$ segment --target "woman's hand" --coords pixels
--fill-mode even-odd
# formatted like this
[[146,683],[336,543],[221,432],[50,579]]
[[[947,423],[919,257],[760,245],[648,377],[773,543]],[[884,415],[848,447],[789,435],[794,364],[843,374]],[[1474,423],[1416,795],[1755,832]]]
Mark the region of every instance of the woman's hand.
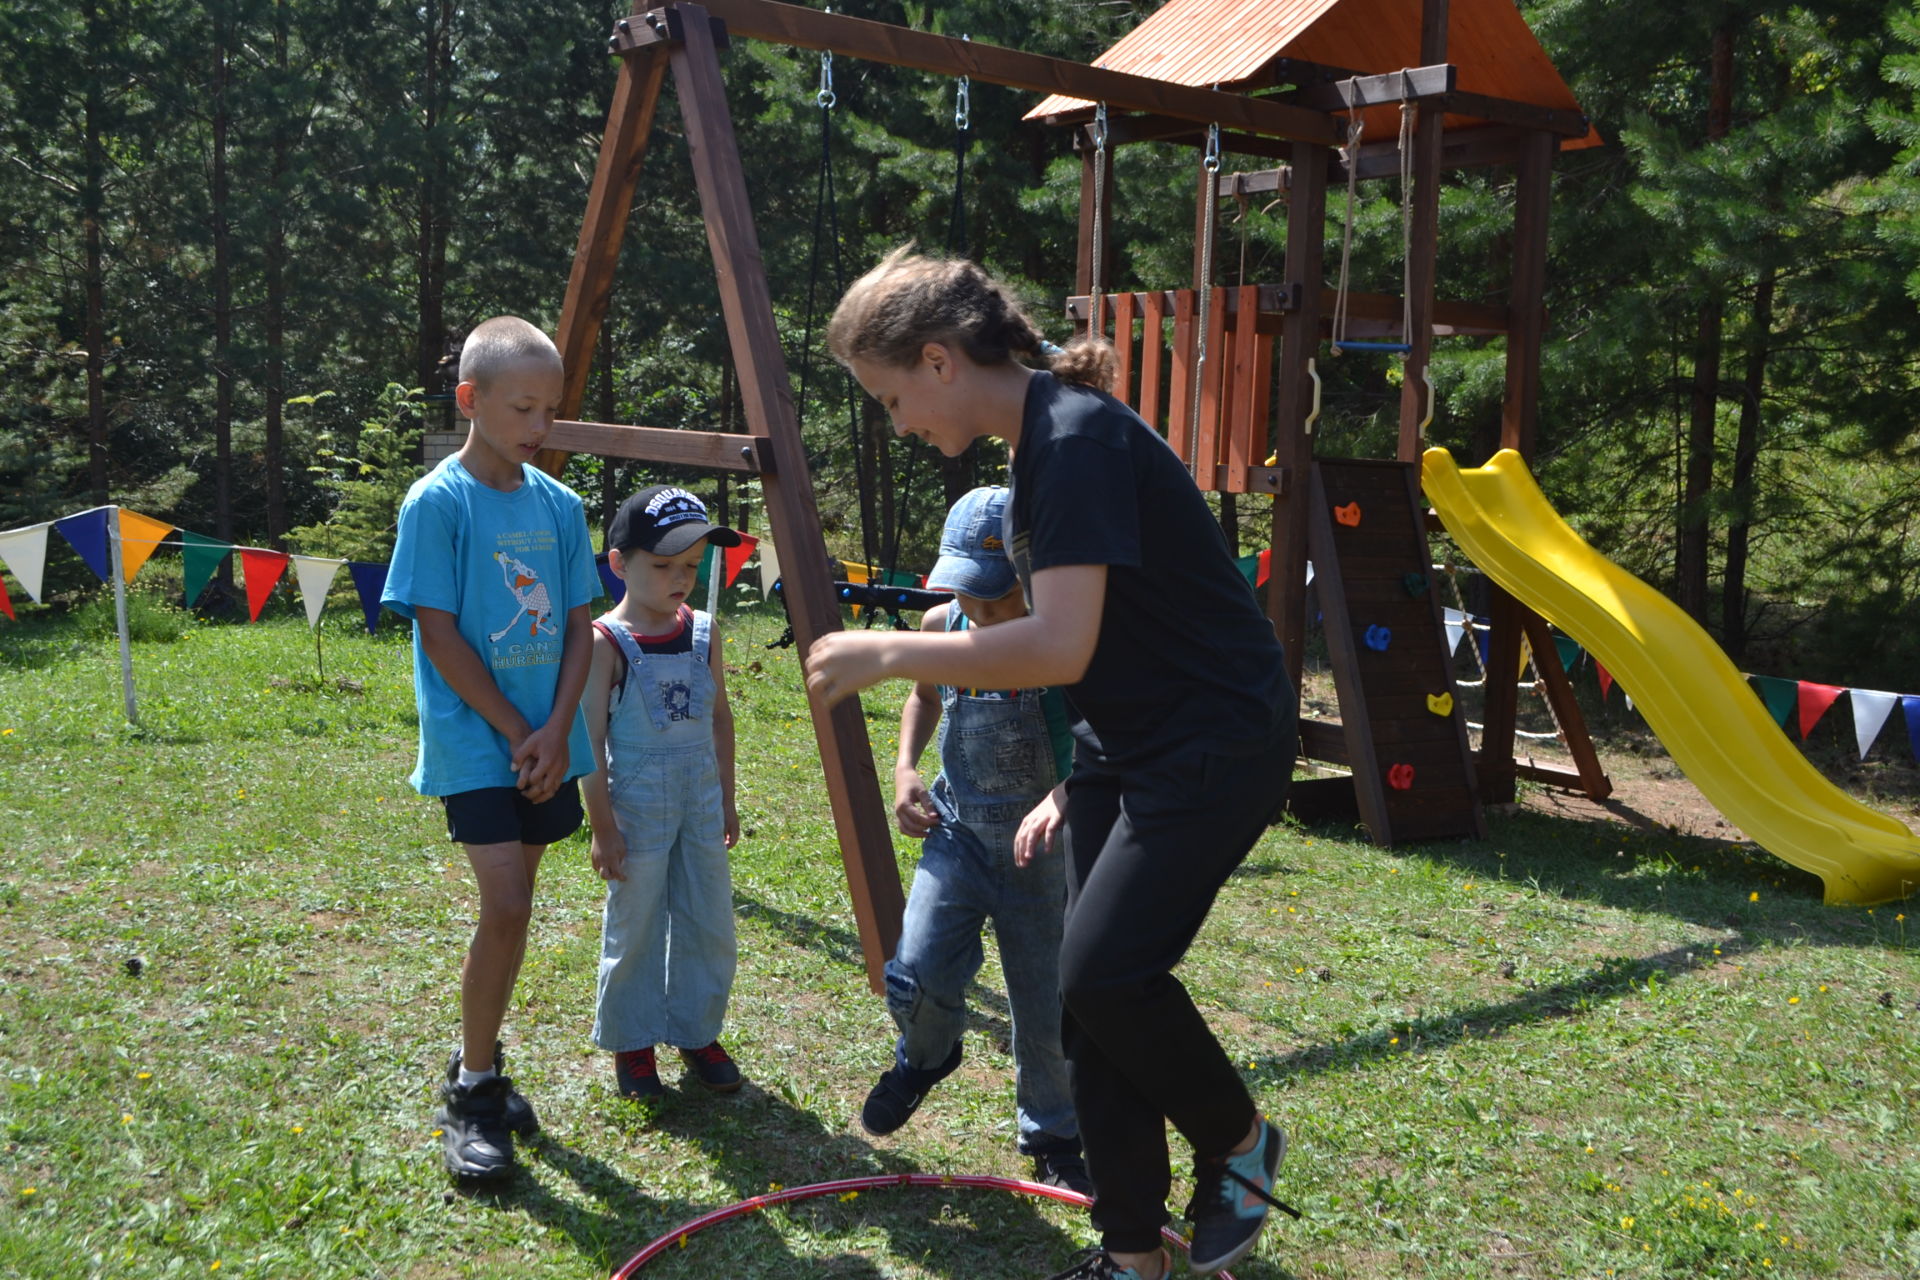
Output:
[[1015,836],[1014,847],[1014,859],[1017,867],[1027,867],[1037,858],[1051,851],[1055,837],[1064,824],[1066,799],[1064,782],[1055,787],[1023,818]]
[[840,631],[821,636],[813,642],[806,662],[808,691],[826,706],[831,706],[887,678],[886,662],[893,638],[886,633]]

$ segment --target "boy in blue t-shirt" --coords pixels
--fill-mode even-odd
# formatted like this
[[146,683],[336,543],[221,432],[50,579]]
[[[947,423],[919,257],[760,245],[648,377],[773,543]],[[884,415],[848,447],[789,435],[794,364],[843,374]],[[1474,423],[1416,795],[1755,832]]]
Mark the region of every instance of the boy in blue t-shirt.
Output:
[[513,1135],[538,1131],[532,1109],[504,1075],[498,1036],[524,954],[537,868],[546,846],[576,831],[583,820],[577,778],[596,768],[579,705],[592,654],[590,606],[599,586],[580,497],[531,464],[553,424],[562,394],[562,360],[548,337],[522,319],[502,315],[478,325],[463,345],[455,403],[471,424],[465,446],[414,484],[403,503],[383,604],[414,621],[415,691],[420,723],[418,763],[409,780],[421,793],[443,799],[450,838],[464,846],[479,890],[481,910],[460,980],[462,1043],[449,1062],[438,1116],[447,1168],[456,1177],[503,1178],[513,1170]]

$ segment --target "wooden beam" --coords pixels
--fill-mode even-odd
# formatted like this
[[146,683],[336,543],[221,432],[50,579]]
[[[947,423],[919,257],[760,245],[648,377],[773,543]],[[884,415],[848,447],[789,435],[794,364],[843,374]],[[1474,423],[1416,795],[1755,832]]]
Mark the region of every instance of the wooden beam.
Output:
[[1590,131],[1590,120],[1582,113],[1561,108],[1554,108],[1472,93],[1453,91],[1444,96],[1439,105],[1443,111],[1505,125],[1572,138],[1584,138]]
[[1551,191],[1551,165],[1558,141],[1550,134],[1528,134],[1517,168],[1515,184],[1513,251],[1509,296],[1504,395],[1501,429],[1501,447],[1516,449],[1525,459],[1532,459],[1540,390],[1540,368],[1545,326],[1544,300]]
[[1278,102],[1187,86],[1064,60],[768,0],[710,0],[704,9],[723,20],[732,34],[807,49],[827,49],[842,55],[1033,91],[1107,103],[1111,110],[1142,111],[1254,134],[1330,143],[1338,142],[1339,125],[1323,113]]
[[[1432,324],[1439,336],[1495,336],[1511,332],[1508,309],[1494,305],[1453,301],[1435,301]],[[1351,291],[1348,296],[1349,336],[1399,334],[1403,312],[1399,296]],[[1285,316],[1302,310],[1290,285],[1261,285],[1259,296],[1262,332],[1281,332]],[[1075,294],[1066,299],[1067,316],[1077,325],[1086,323],[1088,298]],[[1337,296],[1334,290],[1322,288],[1320,310],[1323,316],[1330,316]],[[1229,293],[1226,314],[1237,315],[1241,302],[1238,289]],[[1171,309],[1176,290],[1160,292],[1163,308]],[[1149,294],[1134,293],[1136,309],[1143,308]],[[1269,326],[1269,317],[1279,322]]]
[[546,446],[553,449],[724,471],[765,474],[773,471],[773,452],[766,436],[579,421],[556,420]]
[[1296,690],[1301,680],[1306,631],[1307,497],[1303,480],[1312,463],[1313,441],[1305,422],[1315,397],[1306,368],[1319,348],[1324,289],[1324,242],[1326,231],[1326,189],[1333,151],[1328,147],[1296,143],[1289,161],[1293,176],[1287,216],[1285,267],[1287,287],[1299,299],[1297,317],[1284,325],[1277,359],[1275,460],[1291,482],[1287,493],[1276,495],[1271,518],[1271,551],[1267,611],[1285,651],[1290,677]]
[[[563,364],[562,417],[573,418],[580,412],[595,347],[611,294],[613,277],[661,88],[669,64],[666,49],[658,47],[622,60],[572,266],[556,338]],[[542,450],[537,465],[557,476],[567,456],[555,443]]]
[[1594,801],[1603,800],[1612,793],[1612,785],[1601,764],[1560,657],[1558,646],[1547,622],[1530,609],[1522,612],[1522,625],[1529,642],[1534,666],[1544,686],[1545,694],[1574,761],[1580,788]]
[[[683,42],[672,52],[672,66],[690,157],[717,276],[721,304],[739,378],[740,402],[750,433],[767,438],[773,457],[773,476],[763,488],[766,510],[782,560],[787,606],[803,661],[818,637],[841,629],[839,610],[828,573],[822,533],[743,172],[708,16],[699,5],[684,4]],[[876,992],[884,990],[884,964],[897,945],[905,903],[860,699],[851,696],[827,710],[809,695],[817,740],[870,983]]]
[[1453,92],[1457,82],[1457,68],[1450,63],[1406,69],[1390,73],[1358,76],[1303,88],[1285,96],[1285,100],[1317,110],[1337,111],[1408,102],[1424,102]]

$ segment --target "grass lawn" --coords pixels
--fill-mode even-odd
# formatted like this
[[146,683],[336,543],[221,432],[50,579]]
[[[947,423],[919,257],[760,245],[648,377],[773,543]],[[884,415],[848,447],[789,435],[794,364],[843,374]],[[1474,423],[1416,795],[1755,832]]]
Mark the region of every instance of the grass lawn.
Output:
[[[344,605],[323,623],[325,680],[303,619],[210,627],[136,645],[142,727],[124,724],[113,647],[72,619],[0,627],[0,1276],[603,1277],[676,1223],[769,1188],[889,1171],[1025,1174],[1015,1150],[1007,1012],[993,957],[981,977],[965,1065],[894,1139],[868,1139],[856,1110],[890,1053],[891,1023],[865,981],[793,650],[764,649],[776,621],[748,615],[729,624],[745,839],[732,861],[742,957],[727,1037],[750,1082],[735,1098],[711,1099],[669,1069],[670,1099],[651,1113],[612,1096],[608,1060],[589,1045],[600,892],[581,837],[552,849],[507,1039],[513,1074],[546,1124],[504,1191],[463,1195],[443,1175],[432,1123],[435,1080],[457,1035],[456,974],[473,915],[469,880],[437,810],[406,787],[414,740],[409,647],[393,618],[371,639]],[[1910,1277],[1920,1273],[1920,951],[1907,907],[1826,908],[1814,880],[1747,846],[1520,810],[1493,816],[1491,840],[1379,850],[1339,829],[1273,828],[1230,883],[1181,973],[1266,1107],[1293,1135],[1280,1190],[1308,1216],[1272,1226],[1239,1277]],[[901,1190],[797,1204],[714,1227],[643,1270],[654,1277],[1022,1277],[1047,1275],[1091,1237],[1080,1211],[994,1192]],[[867,699],[875,750],[889,761],[901,688]]]

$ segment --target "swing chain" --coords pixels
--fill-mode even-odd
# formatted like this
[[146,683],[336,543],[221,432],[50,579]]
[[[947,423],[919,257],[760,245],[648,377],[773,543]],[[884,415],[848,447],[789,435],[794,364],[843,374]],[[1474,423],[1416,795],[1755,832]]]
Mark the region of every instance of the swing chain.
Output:
[[1094,143],[1094,191],[1089,298],[1089,325],[1091,335],[1097,339],[1104,335],[1104,224],[1105,182],[1108,159],[1108,120],[1107,103],[1101,102],[1096,105],[1092,134]]
[[820,56],[820,67],[819,86],[816,95],[816,104],[824,110],[832,109],[838,100],[833,88],[833,75],[832,71],[833,55],[830,50],[823,50]]
[[[966,132],[970,127],[970,77],[962,75],[957,83],[954,122],[957,131]],[[970,34],[963,34],[962,41],[970,41]]]
[[1201,269],[1196,284],[1199,290],[1198,331],[1188,438],[1188,471],[1195,475],[1199,466],[1198,449],[1200,418],[1209,352],[1214,263],[1214,244],[1218,195],[1217,177],[1221,162],[1219,126],[1217,122],[1209,125],[1201,167],[1206,174],[1204,197],[1204,227],[1201,244]]

